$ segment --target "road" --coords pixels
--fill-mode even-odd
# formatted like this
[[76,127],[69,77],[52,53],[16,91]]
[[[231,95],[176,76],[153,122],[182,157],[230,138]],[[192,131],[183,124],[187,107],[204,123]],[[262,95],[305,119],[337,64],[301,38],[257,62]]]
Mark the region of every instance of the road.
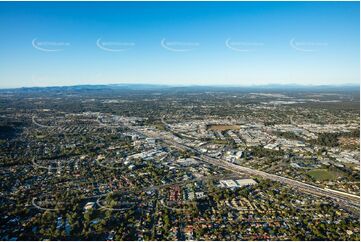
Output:
[[53,128],[57,126],[50,126],[41,124],[36,121],[36,117],[35,114],[32,118],[32,122],[36,125],[43,128]]
[[196,149],[187,145],[179,143],[166,137],[162,137],[158,132],[144,131],[138,127],[130,125],[124,119],[124,124],[130,129],[142,134],[147,137],[156,138],[163,142],[167,144],[175,147],[182,150],[190,151],[197,155],[199,159],[200,159],[213,165],[238,173],[247,174],[252,176],[256,176],[275,181],[285,184],[291,187],[295,188],[300,191],[306,193],[329,198],[335,201],[339,204],[350,208],[353,210],[360,211],[360,197],[355,195],[337,191],[329,189],[326,189],[299,181],[289,178],[276,175],[246,167],[234,164],[222,159],[214,158],[203,154]]
[[197,150],[191,147],[168,140],[162,140],[166,143],[174,146],[181,149],[188,150],[198,155],[199,158],[209,163],[214,165],[234,172],[238,172],[243,173],[254,176],[258,176],[267,179],[283,183],[289,185],[298,189],[305,192],[320,196],[324,196],[355,206],[359,207],[360,197],[352,194],[343,193],[329,189],[326,189],[312,185],[299,181],[284,177],[268,173],[250,168],[234,164],[227,161],[221,159],[215,158],[202,154]]

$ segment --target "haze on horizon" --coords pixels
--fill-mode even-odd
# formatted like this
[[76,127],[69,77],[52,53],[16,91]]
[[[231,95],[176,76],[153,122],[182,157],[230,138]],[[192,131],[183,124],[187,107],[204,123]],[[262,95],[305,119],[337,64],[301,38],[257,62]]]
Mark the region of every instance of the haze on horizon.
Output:
[[43,86],[65,86],[69,85],[131,83],[179,85],[235,85],[242,86],[276,84],[326,85],[359,84],[360,74],[360,28],[359,23],[360,13],[359,2],[152,2],[0,2],[0,9],[0,81],[0,88]]

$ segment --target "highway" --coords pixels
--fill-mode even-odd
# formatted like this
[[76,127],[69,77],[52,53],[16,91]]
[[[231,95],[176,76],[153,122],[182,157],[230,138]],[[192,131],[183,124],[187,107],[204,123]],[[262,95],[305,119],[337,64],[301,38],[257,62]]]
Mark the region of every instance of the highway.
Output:
[[253,176],[258,176],[267,179],[283,183],[291,186],[305,192],[320,196],[324,196],[329,197],[338,201],[349,204],[355,206],[359,208],[360,197],[355,195],[332,190],[319,187],[295,180],[288,178],[272,174],[265,172],[242,166],[231,163],[227,161],[221,159],[215,158],[202,154],[197,150],[182,144],[177,143],[173,141],[163,139],[163,142],[176,147],[184,150],[188,150],[198,155],[200,159],[214,165],[234,172],[238,172],[247,174]]
[[215,158],[202,154],[201,152],[194,148],[184,144],[182,144],[171,139],[166,137],[161,137],[159,133],[149,131],[145,132],[141,130],[137,127],[130,125],[126,122],[124,122],[125,125],[136,132],[143,134],[145,136],[158,139],[163,142],[176,148],[192,152],[198,156],[198,158],[213,165],[238,173],[247,174],[251,176],[256,176],[271,180],[276,181],[294,188],[302,192],[310,194],[329,198],[333,200],[339,204],[349,208],[355,212],[359,212],[360,208],[360,197],[355,195],[333,190],[329,189],[326,189],[289,178],[276,175],[246,167],[234,164],[222,159]]

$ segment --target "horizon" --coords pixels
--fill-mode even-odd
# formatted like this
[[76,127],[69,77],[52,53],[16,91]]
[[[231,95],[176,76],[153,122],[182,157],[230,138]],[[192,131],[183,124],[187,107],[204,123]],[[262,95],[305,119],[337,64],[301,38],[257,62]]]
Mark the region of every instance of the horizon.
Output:
[[360,73],[359,2],[353,2],[50,2],[0,2],[0,27],[3,36],[0,40],[0,59],[3,63],[0,68],[0,89],[33,87],[128,84],[187,86],[191,85],[208,86],[301,85],[359,85]]
[[1,212],[0,241],[360,241],[360,2],[320,1],[216,1],[132,2],[108,1],[0,2],[0,115]]
[[256,88],[263,89],[267,88],[278,89],[287,88],[291,89],[296,88],[312,88],[323,87],[332,88],[341,87],[339,88],[346,87],[353,87],[360,88],[360,83],[324,84],[294,84],[296,83],[284,84],[273,83],[267,84],[242,85],[232,84],[212,84],[205,85],[193,84],[180,85],[174,84],[167,84],[145,83],[119,83],[99,84],[93,83],[95,84],[85,84],[69,85],[47,86],[28,86],[8,88],[4,88],[0,87],[0,91],[3,90],[31,89],[36,89],[59,88],[85,87],[96,87],[100,86],[105,87],[120,87],[143,86],[161,87],[168,88],[183,88],[198,87],[203,88],[201,87],[208,88]]

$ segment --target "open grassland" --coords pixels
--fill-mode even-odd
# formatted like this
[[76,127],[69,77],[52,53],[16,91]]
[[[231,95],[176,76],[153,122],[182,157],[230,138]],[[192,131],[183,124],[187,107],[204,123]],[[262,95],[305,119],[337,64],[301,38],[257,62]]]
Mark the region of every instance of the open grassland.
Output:
[[338,178],[339,177],[343,176],[342,172],[334,171],[326,169],[312,169],[314,170],[310,170],[307,174],[316,180],[322,181],[327,180],[334,180]]
[[238,125],[222,125],[214,124],[216,125],[212,125],[208,126],[208,130],[221,131],[231,130],[235,130],[240,129],[240,126]]

